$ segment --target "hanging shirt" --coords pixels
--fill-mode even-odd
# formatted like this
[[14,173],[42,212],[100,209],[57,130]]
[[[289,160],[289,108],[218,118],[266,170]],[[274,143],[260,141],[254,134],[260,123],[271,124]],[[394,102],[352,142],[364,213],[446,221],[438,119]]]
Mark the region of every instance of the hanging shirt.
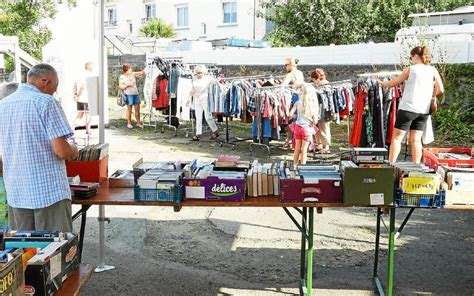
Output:
[[441,80],[438,71],[433,66],[422,64],[418,64],[410,66],[409,76],[406,81],[404,91],[399,109],[420,114],[428,114],[430,109],[430,104],[434,89],[434,83],[436,79],[441,84]]

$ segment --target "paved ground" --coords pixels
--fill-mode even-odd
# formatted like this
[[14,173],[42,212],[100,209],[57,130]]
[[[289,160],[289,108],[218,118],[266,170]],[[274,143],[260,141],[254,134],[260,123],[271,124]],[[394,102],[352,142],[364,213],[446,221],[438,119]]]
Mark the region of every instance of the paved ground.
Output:
[[[82,295],[298,295],[300,234],[282,209],[186,208],[175,214],[172,208],[148,207],[108,206],[105,214],[112,219],[106,226],[106,263],[115,266],[114,270],[93,275]],[[474,295],[474,217],[471,211],[417,210],[396,244],[395,295]],[[315,216],[315,254],[314,263],[316,295],[372,295],[374,288],[372,281],[373,247],[375,236],[375,210],[348,208],[327,210]],[[266,157],[265,153],[249,156],[249,143],[240,143],[235,151],[228,146],[220,147],[217,143],[209,141],[191,144],[181,131],[176,139],[171,133],[154,133],[152,128],[141,130],[124,130],[124,121],[113,121],[107,132],[107,142],[111,143],[109,170],[126,169],[139,157],[150,160],[208,158],[223,154],[240,154],[242,158]],[[98,264],[98,239],[97,206],[89,210],[83,259],[85,263]],[[386,271],[387,239],[383,230],[380,276],[384,282]],[[276,148],[272,153],[272,158],[292,157],[290,153]],[[396,221],[400,223],[405,210],[399,210]]]

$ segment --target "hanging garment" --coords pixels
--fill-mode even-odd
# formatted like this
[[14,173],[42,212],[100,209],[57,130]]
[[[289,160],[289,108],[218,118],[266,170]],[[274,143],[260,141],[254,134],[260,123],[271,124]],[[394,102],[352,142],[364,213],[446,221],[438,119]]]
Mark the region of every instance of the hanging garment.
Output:
[[160,110],[167,109],[169,104],[169,98],[167,93],[167,89],[168,81],[167,79],[160,75],[157,79],[156,82],[157,87],[156,90],[157,99],[152,101],[152,106],[158,110]]
[[177,96],[177,87],[179,82],[179,78],[181,73],[181,69],[179,67],[175,66],[173,67],[171,67],[169,77],[167,91],[168,89],[168,95],[172,98],[176,98]]
[[153,91],[155,88],[153,85],[157,77],[162,74],[162,73],[155,64],[152,64],[145,67],[144,72],[146,76],[145,77],[143,91],[145,102],[147,106],[151,106],[152,104],[152,95]]
[[190,78],[186,78],[180,77],[179,82],[177,88],[177,102],[179,118],[183,120],[189,121],[190,119],[190,110],[191,110],[190,106],[187,106],[187,103],[190,98],[190,93],[192,89],[192,81]]
[[363,124],[363,120],[364,104],[367,93],[363,89],[361,85],[359,85],[357,91],[354,107],[354,119],[352,127],[352,131],[350,137],[350,144],[354,147],[360,147],[361,136],[362,132]]

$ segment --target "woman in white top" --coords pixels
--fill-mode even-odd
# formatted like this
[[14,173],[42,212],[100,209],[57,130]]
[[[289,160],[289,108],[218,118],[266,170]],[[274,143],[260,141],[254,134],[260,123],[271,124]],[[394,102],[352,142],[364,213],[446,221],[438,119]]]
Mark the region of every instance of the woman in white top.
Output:
[[[284,85],[289,85],[293,89],[299,89],[305,84],[304,77],[303,73],[297,69],[297,62],[295,58],[290,57],[285,59],[285,66],[287,73],[281,85],[286,86]],[[292,139],[292,132],[290,126],[287,130],[287,138],[284,144],[284,148],[288,148],[290,143]],[[292,108],[294,104],[298,101],[299,97],[298,94],[294,93],[291,100],[290,109]]]
[[74,132],[76,127],[79,123],[85,114],[85,123],[86,133],[89,134],[90,132],[90,116],[88,103],[89,103],[88,95],[87,90],[87,77],[91,76],[93,66],[92,62],[86,62],[84,68],[85,72],[81,76],[79,80],[75,82],[73,87],[74,93],[74,99],[77,104],[77,115],[72,128]]
[[144,74],[143,70],[136,72],[132,71],[132,67],[131,64],[123,64],[122,69],[123,73],[119,78],[119,87],[124,93],[126,97],[127,111],[126,109],[127,127],[131,130],[133,127],[131,119],[132,108],[134,105],[136,122],[137,127],[141,128],[143,127],[140,118],[140,98],[138,88],[137,89],[136,77],[140,77]]
[[404,69],[404,71],[397,77],[390,81],[378,82],[385,87],[393,87],[405,81],[403,94],[398,110],[390,147],[389,158],[389,162],[396,162],[401,148],[402,141],[409,129],[410,131],[410,143],[412,154],[412,161],[420,164],[422,156],[422,144],[421,140],[426,123],[430,110],[431,100],[444,91],[443,85],[438,71],[433,66],[429,65],[430,61],[430,55],[428,47],[417,46],[411,50],[411,60],[413,65]]
[[216,139],[219,135],[217,126],[212,117],[208,107],[208,95],[210,86],[213,81],[210,77],[206,76],[207,72],[207,68],[203,65],[199,65],[194,68],[195,77],[192,81],[192,89],[190,93],[189,98],[187,105],[189,105],[192,97],[193,99],[195,113],[196,119],[196,133],[192,139],[194,141],[199,141],[202,134],[202,116],[204,111],[204,116],[208,124],[212,131],[211,139]]

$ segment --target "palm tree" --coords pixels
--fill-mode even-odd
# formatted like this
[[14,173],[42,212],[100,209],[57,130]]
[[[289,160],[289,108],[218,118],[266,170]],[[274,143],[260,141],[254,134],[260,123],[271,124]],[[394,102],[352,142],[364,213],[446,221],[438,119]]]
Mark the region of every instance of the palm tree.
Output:
[[165,23],[160,19],[158,18],[159,19],[154,19],[142,27],[140,30],[141,35],[146,37],[163,38],[171,38],[176,36],[176,34],[173,29],[173,26]]

